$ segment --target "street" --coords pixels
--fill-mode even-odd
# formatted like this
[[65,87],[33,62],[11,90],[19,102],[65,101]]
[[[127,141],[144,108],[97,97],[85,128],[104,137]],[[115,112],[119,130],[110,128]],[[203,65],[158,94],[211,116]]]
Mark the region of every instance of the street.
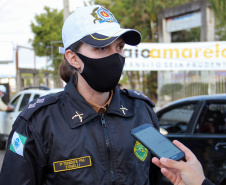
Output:
[[4,150],[0,150],[0,170],[1,170],[3,159],[6,151]]

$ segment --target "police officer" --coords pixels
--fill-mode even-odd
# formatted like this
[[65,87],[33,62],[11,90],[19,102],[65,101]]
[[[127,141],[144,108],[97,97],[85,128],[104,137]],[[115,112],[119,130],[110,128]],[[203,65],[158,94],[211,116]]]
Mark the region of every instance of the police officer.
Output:
[[62,79],[67,82],[64,91],[54,95],[47,95],[31,102],[27,107],[18,117],[14,124],[10,135],[1,173],[0,180],[0,185],[43,185],[70,185],[74,184],[101,185],[120,184],[129,185],[140,185],[159,184],[158,179],[160,171],[151,161],[151,155],[148,150],[131,136],[130,131],[135,127],[148,122],[158,129],[157,117],[153,111],[153,104],[146,96],[139,92],[130,90],[120,90],[116,87],[121,75],[125,59],[123,55],[123,48],[125,44],[136,45],[140,43],[141,37],[137,30],[121,28],[113,14],[105,8],[99,5],[94,5],[87,7],[77,8],[65,21],[62,31],[62,36],[64,48],[60,48],[60,53],[64,54],[65,60],[61,65],[60,72]]
[[0,85],[0,111],[10,111],[14,109],[9,105],[7,105],[2,101],[2,97],[7,93],[6,91],[6,87],[4,85]]

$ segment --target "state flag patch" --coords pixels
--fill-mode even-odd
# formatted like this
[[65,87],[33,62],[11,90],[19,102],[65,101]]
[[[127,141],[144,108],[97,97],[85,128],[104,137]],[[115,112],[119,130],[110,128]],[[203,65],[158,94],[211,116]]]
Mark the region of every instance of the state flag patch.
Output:
[[15,153],[21,156],[23,156],[23,154],[25,143],[27,139],[27,138],[21,135],[16,132],[13,133],[15,134],[13,134],[10,146],[10,150]]

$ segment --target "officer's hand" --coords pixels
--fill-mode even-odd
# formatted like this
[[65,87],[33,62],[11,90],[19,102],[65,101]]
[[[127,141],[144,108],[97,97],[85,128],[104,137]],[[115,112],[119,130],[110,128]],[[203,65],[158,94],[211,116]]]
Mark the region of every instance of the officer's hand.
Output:
[[169,159],[163,158],[159,159],[155,157],[151,161],[156,165],[161,168],[161,171],[163,175],[167,178],[175,185],[201,185],[205,178],[202,167],[200,163],[197,159],[195,155],[186,147],[183,144],[176,140],[172,142],[185,153],[186,162],[182,161],[176,161]]

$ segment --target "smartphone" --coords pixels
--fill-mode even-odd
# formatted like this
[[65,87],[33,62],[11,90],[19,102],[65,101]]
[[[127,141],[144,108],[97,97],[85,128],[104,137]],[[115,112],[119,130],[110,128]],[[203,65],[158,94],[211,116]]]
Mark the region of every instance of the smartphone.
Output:
[[177,161],[183,159],[185,156],[185,154],[177,147],[167,138],[163,135],[156,129],[151,125],[149,124],[143,124],[131,130],[131,134],[141,143],[148,149],[150,150],[152,154],[153,154],[158,158],[164,157],[167,158],[172,159]]

